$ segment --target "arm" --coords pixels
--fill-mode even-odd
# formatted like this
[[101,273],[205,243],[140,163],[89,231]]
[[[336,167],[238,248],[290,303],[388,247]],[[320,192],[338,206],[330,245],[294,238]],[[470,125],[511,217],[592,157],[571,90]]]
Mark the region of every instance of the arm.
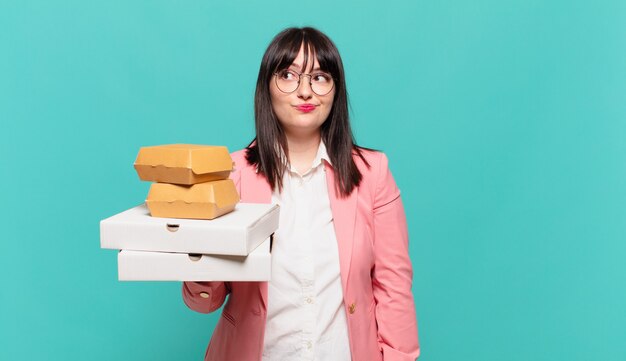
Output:
[[385,155],[381,153],[374,198],[374,240],[375,264],[372,272],[373,292],[376,304],[375,310],[378,327],[378,342],[385,361],[413,361],[418,357],[420,352],[418,340],[416,316],[413,296],[411,288],[412,284],[412,267],[408,252],[408,234],[405,214],[399,191],[393,178],[388,168],[388,161]]

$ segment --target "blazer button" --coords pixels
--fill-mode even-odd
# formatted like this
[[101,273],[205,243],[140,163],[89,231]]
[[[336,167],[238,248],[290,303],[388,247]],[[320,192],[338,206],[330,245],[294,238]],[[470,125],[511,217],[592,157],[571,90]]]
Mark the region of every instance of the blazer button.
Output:
[[201,292],[200,295],[201,297],[207,299],[205,298],[209,298],[209,294],[205,292]]
[[357,304],[353,303],[349,306],[349,312],[350,314],[354,314],[356,309],[356,305]]

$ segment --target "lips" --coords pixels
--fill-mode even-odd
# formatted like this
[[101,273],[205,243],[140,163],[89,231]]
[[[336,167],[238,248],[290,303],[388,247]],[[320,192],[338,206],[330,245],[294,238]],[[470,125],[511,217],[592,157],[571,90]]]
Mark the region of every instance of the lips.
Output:
[[316,106],[312,104],[301,104],[296,106],[296,109],[302,112],[303,112],[307,113],[312,111],[315,110]]

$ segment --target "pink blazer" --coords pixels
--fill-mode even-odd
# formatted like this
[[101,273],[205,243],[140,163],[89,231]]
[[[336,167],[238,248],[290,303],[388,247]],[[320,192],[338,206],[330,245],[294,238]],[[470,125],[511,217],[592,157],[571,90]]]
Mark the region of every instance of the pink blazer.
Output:
[[[363,176],[362,184],[346,198],[340,198],[335,188],[335,180],[332,166],[325,162],[328,189],[338,245],[345,312],[347,316],[351,355],[354,361],[413,361],[420,355],[415,309],[412,291],[412,268],[408,252],[408,238],[406,220],[399,190],[389,170],[387,157],[382,152],[364,151],[364,155],[370,167],[366,166],[358,156],[353,156]],[[221,307],[226,298],[230,294],[206,351],[205,360],[236,361],[261,361],[262,357],[267,306],[268,288],[267,282],[184,282],[182,289],[184,301],[189,308],[202,313],[212,312]],[[232,154],[236,169],[231,175],[240,194],[242,203],[270,203],[272,189],[264,177],[257,173],[255,167],[248,164],[245,158],[245,151],[241,150]]]

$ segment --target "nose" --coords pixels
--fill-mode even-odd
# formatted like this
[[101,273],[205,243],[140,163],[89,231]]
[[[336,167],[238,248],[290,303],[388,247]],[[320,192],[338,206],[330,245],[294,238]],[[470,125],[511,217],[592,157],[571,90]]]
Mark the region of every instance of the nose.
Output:
[[302,74],[300,77],[300,81],[297,90],[297,96],[302,99],[306,100],[311,98],[313,93],[311,88],[310,79],[310,75],[308,75]]

